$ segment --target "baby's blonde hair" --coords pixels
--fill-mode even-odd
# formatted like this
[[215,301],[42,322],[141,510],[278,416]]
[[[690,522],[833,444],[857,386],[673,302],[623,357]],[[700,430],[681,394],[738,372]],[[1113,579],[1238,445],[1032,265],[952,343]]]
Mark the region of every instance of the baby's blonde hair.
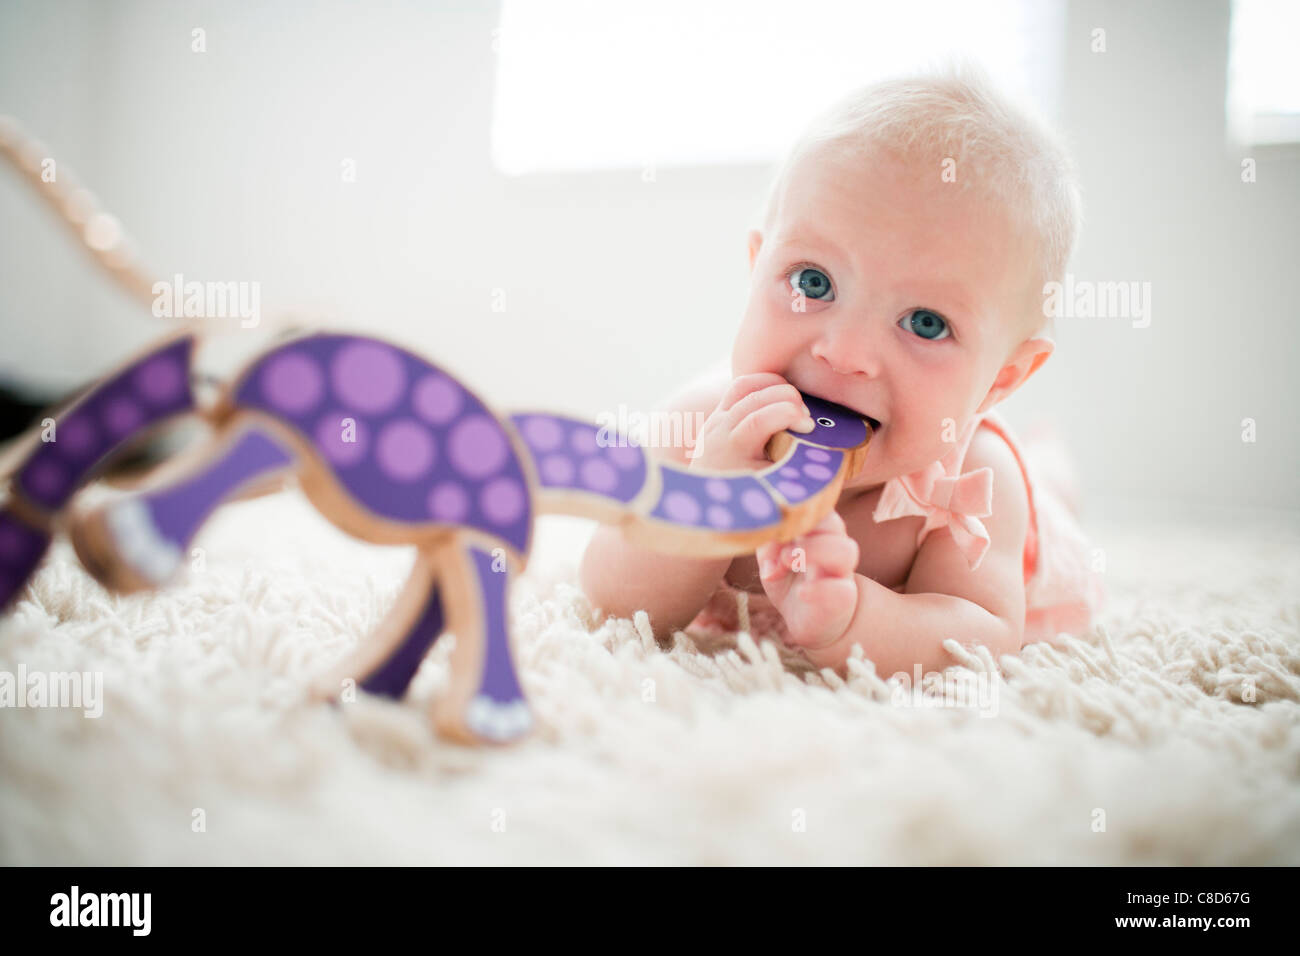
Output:
[[792,167],[806,155],[827,150],[857,158],[882,148],[912,159],[933,162],[936,177],[941,176],[944,160],[952,160],[956,184],[1006,204],[1036,239],[1042,283],[1061,280],[1078,236],[1082,215],[1080,192],[1073,163],[1061,140],[1026,108],[1014,102],[993,87],[983,70],[961,61],[920,74],[880,82],[856,90],[819,115],[791,147],[769,187],[762,215],[764,234],[771,229]]

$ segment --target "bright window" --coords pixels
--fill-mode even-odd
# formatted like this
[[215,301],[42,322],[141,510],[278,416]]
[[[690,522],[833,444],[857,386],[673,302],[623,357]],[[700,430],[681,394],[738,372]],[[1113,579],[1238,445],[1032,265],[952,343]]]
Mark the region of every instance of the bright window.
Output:
[[1234,0],[1232,8],[1227,106],[1229,128],[1236,142],[1246,144],[1300,143],[1300,65],[1296,45],[1300,40],[1300,4],[1293,0]]
[[1063,0],[930,0],[926,2],[859,0],[654,0],[644,3],[604,3],[585,0],[504,0],[495,46],[498,59],[492,137],[492,161],[504,173],[776,162],[809,117],[858,85],[921,66],[955,52],[981,63],[997,82],[1022,94],[1050,116],[1056,112],[1064,19]]

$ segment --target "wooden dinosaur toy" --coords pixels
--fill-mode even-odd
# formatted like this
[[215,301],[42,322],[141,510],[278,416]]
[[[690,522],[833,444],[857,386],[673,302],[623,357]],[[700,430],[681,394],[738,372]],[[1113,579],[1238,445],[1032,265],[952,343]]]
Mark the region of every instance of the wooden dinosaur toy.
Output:
[[[857,413],[814,396],[803,396],[817,426],[811,433],[779,432],[767,445],[772,465],[759,472],[709,472],[655,459],[627,438],[582,420],[542,411],[500,415],[448,371],[395,344],[366,336],[322,331],[277,343],[252,359],[211,403],[196,398],[195,352],[201,337],[190,332],[168,338],[99,382],[54,416],[49,440],[33,443],[14,469],[8,496],[0,499],[0,614],[19,596],[58,531],[66,529],[84,566],[107,587],[123,592],[164,586],[178,574],[204,522],[221,503],[295,480],[319,512],[340,529],[367,542],[415,547],[418,554],[408,580],[381,626],[348,658],[312,684],[319,696],[332,699],[348,686],[395,698],[403,696],[429,648],[448,629],[456,634],[449,691],[435,702],[434,725],[443,735],[469,742],[509,742],[528,732],[533,723],[512,657],[508,617],[509,582],[526,566],[538,514],[571,514],[621,526],[630,538],[657,549],[701,556],[736,555],[804,533],[832,509],[847,478],[860,469],[872,430]],[[155,429],[186,414],[207,420],[212,435],[163,463],[130,493],[95,507],[80,506],[75,496],[120,454]]]

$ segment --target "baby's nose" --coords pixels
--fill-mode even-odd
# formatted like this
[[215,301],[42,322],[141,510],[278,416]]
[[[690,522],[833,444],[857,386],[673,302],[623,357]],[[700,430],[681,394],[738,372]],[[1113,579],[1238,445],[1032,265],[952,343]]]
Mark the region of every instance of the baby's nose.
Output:
[[833,372],[839,375],[851,375],[858,374],[873,376],[878,374],[878,352],[859,330],[829,330],[814,342],[811,350],[813,357],[821,361]]

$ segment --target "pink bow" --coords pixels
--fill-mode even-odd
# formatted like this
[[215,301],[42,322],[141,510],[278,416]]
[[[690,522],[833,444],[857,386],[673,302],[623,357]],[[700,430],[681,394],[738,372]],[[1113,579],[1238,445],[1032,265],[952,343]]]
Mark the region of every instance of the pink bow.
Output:
[[907,516],[923,516],[927,519],[917,538],[917,548],[930,532],[939,528],[948,527],[953,540],[973,571],[978,567],[989,546],[990,537],[980,518],[992,514],[992,470],[988,466],[955,477],[947,472],[959,468],[976,424],[971,422],[952,454],[917,472],[888,481],[873,512],[873,520],[879,522]]

